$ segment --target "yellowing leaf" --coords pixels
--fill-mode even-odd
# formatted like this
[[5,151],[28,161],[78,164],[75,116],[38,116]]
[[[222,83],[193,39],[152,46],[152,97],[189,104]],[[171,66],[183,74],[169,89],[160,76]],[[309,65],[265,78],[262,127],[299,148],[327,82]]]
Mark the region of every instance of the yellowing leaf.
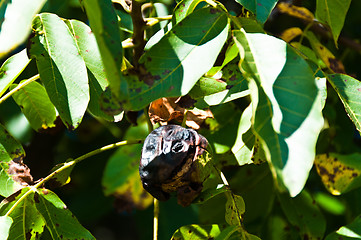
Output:
[[320,176],[323,183],[329,192],[335,195],[339,195],[361,186],[361,154],[356,153],[351,155],[342,155],[334,153],[326,154],[317,155],[315,159],[315,164],[317,171]]
[[289,42],[291,41],[298,36],[302,34],[302,30],[300,28],[296,27],[292,27],[292,28],[287,29],[283,32],[282,33],[280,36],[280,38],[284,40],[285,42]]
[[308,22],[312,22],[314,20],[314,16],[307,8],[294,6],[288,3],[280,2],[277,6],[278,9],[282,12],[294,17],[299,18]]

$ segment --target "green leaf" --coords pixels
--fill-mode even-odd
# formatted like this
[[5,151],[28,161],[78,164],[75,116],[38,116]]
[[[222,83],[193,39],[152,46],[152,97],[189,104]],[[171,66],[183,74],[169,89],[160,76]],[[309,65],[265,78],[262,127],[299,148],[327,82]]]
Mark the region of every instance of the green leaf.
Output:
[[9,170],[9,165],[13,163],[14,161],[18,162],[22,160],[25,156],[25,152],[21,144],[17,142],[0,123],[0,195],[6,197],[10,195],[21,188],[22,186],[17,182],[13,179],[12,174]]
[[197,203],[202,203],[216,196],[221,193],[228,191],[226,186],[222,184],[219,185],[215,187],[217,188],[210,188],[203,191],[200,194],[192,203],[199,204]]
[[229,23],[227,16],[224,12],[216,8],[207,7],[194,12],[175,26],[155,45],[141,57],[140,61],[149,73],[145,76],[142,83],[137,79],[130,81],[130,95],[128,109],[137,110],[141,109],[152,101],[161,97],[173,97],[187,94],[190,90],[203,74],[207,72],[213,65],[228,35]]
[[62,239],[85,239],[95,239],[89,231],[84,228],[57,195],[51,191],[46,189],[40,189],[35,195],[36,207],[41,214],[45,221],[48,229],[53,239],[59,240]]
[[0,240],[7,240],[9,235],[10,228],[13,222],[12,218],[8,216],[0,216]]
[[279,0],[236,0],[236,1],[248,10],[255,14],[258,21],[262,23],[265,23],[268,17],[278,1]]
[[329,75],[327,79],[337,93],[342,102],[349,117],[355,125],[358,131],[361,132],[361,99],[360,95],[361,91],[361,84],[358,80],[351,77],[347,75],[341,74],[333,74]]
[[[14,224],[11,226],[8,239],[38,239],[42,233],[44,229],[45,223],[42,217],[35,206],[34,191],[27,187],[12,195],[7,198],[2,202],[0,210],[0,214],[3,215],[10,213],[7,215],[14,220]],[[9,212],[10,208],[12,210]]]
[[338,45],[337,42],[338,38],[343,27],[347,12],[349,8],[351,1],[352,0],[317,0],[316,3],[316,10],[315,15],[318,20],[323,23],[327,25],[331,28],[332,35],[336,46]]
[[36,13],[40,11],[46,1],[47,0],[36,0],[32,1],[24,0],[5,0],[0,2],[0,30],[0,58],[12,51],[26,40],[31,30],[31,23]]
[[[44,129],[50,128],[55,126],[54,122],[55,122],[57,116],[56,111],[54,106],[51,102],[46,92],[44,87],[40,84],[36,82],[31,82],[31,83],[23,87],[18,91],[12,95],[16,103],[17,103],[28,120],[33,129],[37,131]],[[13,84],[10,89],[14,89],[17,85]]]
[[207,76],[212,76],[214,75],[230,62],[235,58],[238,56],[238,49],[235,43],[233,42],[228,47],[225,53],[225,58],[221,66],[216,66],[211,68],[210,71],[207,72]]
[[348,224],[345,226],[343,226],[336,231],[326,236],[325,240],[341,240],[339,239],[346,240],[350,240],[361,239],[361,214],[354,219],[354,221],[349,224]]
[[206,1],[204,0],[181,0],[176,6],[173,11],[172,20],[172,22],[173,26],[180,22],[181,21],[187,16],[193,12],[199,3]]
[[[119,148],[109,159],[105,168],[102,181],[103,189],[105,195],[115,195],[131,206],[130,209],[135,206],[135,208],[144,209],[153,203],[153,197],[144,190],[139,175],[139,160],[141,156],[142,145],[138,144],[136,145],[130,145]],[[130,128],[125,137],[127,139],[146,137],[147,133],[147,124],[144,122],[136,127]],[[124,205],[124,208],[128,209],[129,207]]]
[[172,237],[173,240],[181,240],[192,239],[197,240],[197,239],[201,240],[206,239],[215,239],[219,240],[224,239],[228,239],[235,231],[236,233],[237,227],[235,226],[229,226],[225,228],[223,226],[215,224],[209,225],[199,225],[194,224],[190,225],[187,225],[180,228],[176,230]]
[[326,154],[317,155],[315,160],[315,164],[317,171],[320,176],[322,181],[326,188],[329,192],[335,195],[339,195],[349,191],[353,189],[361,187],[361,154],[356,153],[349,155],[342,155],[334,153]]
[[27,56],[26,49],[24,49],[24,50],[14,55],[8,59],[4,62],[0,69],[0,98],[9,87],[16,79],[26,67],[29,63],[30,61]]
[[35,36],[30,41],[30,47],[29,52],[36,60],[40,76],[50,99],[55,106],[59,113],[60,117],[64,123],[70,130],[78,127],[86,110],[89,100],[89,90],[87,70],[83,58],[80,56],[78,47],[74,38],[65,23],[56,15],[47,13],[39,14],[34,20],[33,25]]
[[230,195],[227,195],[227,200],[225,208],[226,208],[226,213],[225,218],[227,223],[231,225],[236,225],[234,226],[241,227],[242,225],[242,214],[244,214],[245,210],[245,204],[242,197],[237,195],[232,194],[228,194]]
[[322,109],[323,103],[313,73],[307,63],[290,47],[283,41],[267,35],[258,33],[248,34],[243,31],[234,31],[235,40],[244,58],[241,69],[248,80],[251,93],[253,112],[253,129],[256,135],[261,141],[275,179],[281,189],[287,188],[292,196],[296,196],[303,188],[314,161],[316,141],[323,125]]
[[107,120],[114,120],[114,117],[111,116],[102,111],[100,101],[103,93],[108,85],[108,82],[106,77],[104,65],[101,56],[95,37],[89,26],[82,22],[77,20],[66,20],[65,22],[72,33],[79,48],[80,54],[84,60],[88,71],[89,82],[90,98],[88,108],[91,114],[103,118]]
[[245,164],[248,164],[252,163],[253,150],[255,142],[255,137],[253,133],[252,132],[251,126],[252,124],[251,120],[252,116],[252,107],[250,104],[243,112],[239,123],[236,140],[231,150],[237,160],[238,164],[241,166]]
[[75,161],[74,163],[73,159],[69,159],[64,163],[62,163],[55,166],[55,167],[50,171],[54,173],[53,177],[47,182],[51,187],[52,188],[60,187],[69,183],[71,179],[70,180],[70,175],[75,165]]
[[105,71],[110,88],[117,98],[126,100],[128,87],[125,79],[121,72],[121,68],[123,60],[123,49],[121,43],[121,34],[119,30],[117,15],[114,10],[111,0],[84,0],[83,2],[90,24],[92,30],[96,38],[105,69]]
[[280,194],[279,198],[283,211],[290,222],[294,226],[296,226],[302,239],[322,239],[324,235],[326,228],[326,222],[321,212],[312,198],[306,191],[302,191],[298,196],[294,198],[290,198],[288,194]]

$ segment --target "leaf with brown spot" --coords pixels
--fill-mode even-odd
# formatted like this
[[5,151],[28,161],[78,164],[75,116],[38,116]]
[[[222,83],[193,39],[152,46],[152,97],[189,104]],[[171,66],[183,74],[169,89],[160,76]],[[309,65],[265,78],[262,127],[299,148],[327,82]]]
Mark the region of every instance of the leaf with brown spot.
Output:
[[[157,123],[161,123],[162,125],[166,124],[170,121],[174,120],[181,123],[183,120],[186,109],[179,104],[182,98],[161,98],[154,101],[150,104],[149,111],[149,116],[153,124]],[[186,117],[186,124],[187,126],[195,129],[199,129],[204,120],[208,118],[213,118],[213,113],[209,110],[192,109],[194,110],[187,110]]]
[[315,159],[315,164],[317,171],[320,176],[323,183],[329,192],[335,195],[339,195],[354,189],[361,187],[361,154],[356,153],[349,155],[343,155],[335,153],[328,154],[317,155]]
[[227,200],[225,208],[226,208],[226,213],[225,218],[227,223],[231,225],[236,225],[234,226],[242,227],[242,215],[244,214],[245,210],[245,204],[243,198],[240,196],[232,194],[228,194],[230,195],[227,195]]
[[289,15],[303,20],[308,22],[312,22],[315,18],[312,12],[310,12],[307,8],[295,6],[288,3],[282,2],[281,2],[277,5],[277,9],[281,11],[283,13],[285,13]]
[[15,139],[11,136],[9,132],[5,129],[3,125],[0,124],[0,186],[2,186],[0,189],[0,195],[6,197],[10,195],[18,190],[22,187],[11,175],[17,173],[14,168],[10,169],[9,165],[15,166],[15,162],[21,164],[22,160],[25,156],[25,152],[21,144]]
[[[11,226],[8,239],[39,239],[39,237],[43,232],[45,224],[43,219],[38,211],[35,206],[35,195],[32,189],[28,187],[26,187],[5,199],[4,199],[0,205],[0,215],[4,215],[6,214],[14,220],[14,224]],[[0,231],[0,236],[2,233]]]
[[81,225],[66,206],[56,194],[49,190],[43,190],[36,193],[40,202],[35,202],[36,207],[42,216],[46,223],[46,226],[50,233],[53,239],[59,240],[62,239],[66,239],[73,240],[78,239],[91,240],[95,240],[91,233]]
[[307,31],[306,33],[305,31],[305,35],[310,42],[313,49],[317,55],[326,65],[329,69],[336,73],[345,73],[345,69],[343,63],[334,56],[331,51],[324,46],[320,42],[317,38],[311,31]]

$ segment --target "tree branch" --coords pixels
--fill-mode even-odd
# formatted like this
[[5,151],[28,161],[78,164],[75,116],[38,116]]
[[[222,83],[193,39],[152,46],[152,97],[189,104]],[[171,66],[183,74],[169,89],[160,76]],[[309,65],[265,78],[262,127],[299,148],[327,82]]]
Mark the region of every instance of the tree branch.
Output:
[[133,54],[134,58],[133,60],[133,64],[136,69],[138,68],[139,62],[138,64],[139,59],[143,53],[144,48],[145,44],[144,35],[144,29],[146,25],[146,23],[143,18],[141,8],[141,3],[137,2],[136,0],[132,0],[131,8],[131,12],[130,14],[132,19],[133,25],[133,41],[134,47]]

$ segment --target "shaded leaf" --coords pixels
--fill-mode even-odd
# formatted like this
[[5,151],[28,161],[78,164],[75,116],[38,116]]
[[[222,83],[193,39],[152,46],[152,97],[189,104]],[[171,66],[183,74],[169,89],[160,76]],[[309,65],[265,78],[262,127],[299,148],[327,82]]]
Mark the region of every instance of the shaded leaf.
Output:
[[228,35],[229,22],[225,13],[219,9],[206,7],[194,12],[175,26],[155,45],[150,50],[144,54],[140,60],[148,72],[143,78],[143,83],[138,80],[132,80],[130,84],[130,95],[128,108],[135,110],[141,109],[152,101],[161,97],[174,97],[187,94],[190,90],[203,74],[207,72],[213,65],[217,56],[221,49]]
[[320,42],[317,38],[311,31],[307,31],[306,33],[305,31],[305,36],[307,37],[310,42],[313,49],[316,54],[326,65],[331,70],[336,73],[345,73],[345,70],[343,65],[342,62],[335,57],[330,50],[329,50],[323,45]]
[[[54,106],[51,102],[46,92],[44,87],[40,84],[36,82],[31,82],[31,83],[23,87],[18,91],[13,94],[12,96],[21,109],[21,110],[28,120],[33,129],[37,131],[44,129],[50,128],[55,126],[55,121],[57,116],[56,111]],[[14,88],[18,85],[12,85],[10,89]]]
[[13,222],[12,218],[8,216],[0,216],[0,240],[7,240],[9,235],[10,228]]
[[343,226],[336,231],[326,236],[325,240],[340,240],[338,239],[347,240],[361,239],[361,216],[357,216],[354,220],[354,221],[349,224],[348,224],[345,226]]
[[[201,93],[208,93],[201,99],[197,100],[197,104],[194,106],[201,107],[205,107],[204,105],[208,106],[212,106],[226,103],[233,100],[249,95],[249,91],[247,82],[239,70],[238,63],[239,59],[235,59],[235,60],[226,65],[217,75],[219,75],[220,79],[202,78],[196,85],[196,91],[199,85]],[[222,91],[218,90],[223,87]],[[208,91],[215,91],[212,93]],[[204,90],[209,88],[209,90]]]
[[30,47],[29,51],[32,56],[36,58],[37,65],[41,80],[44,84],[46,90],[50,99],[55,106],[59,113],[60,117],[66,126],[70,129],[78,127],[86,110],[89,100],[89,90],[87,70],[83,59],[80,55],[76,42],[65,23],[55,14],[44,13],[37,16],[33,22],[33,27],[36,35],[30,39]]
[[70,180],[70,175],[75,165],[75,163],[72,159],[68,159],[65,163],[62,163],[57,165],[50,171],[54,173],[54,175],[49,180],[47,183],[53,188],[60,187],[69,183],[71,179]]
[[302,239],[319,239],[323,238],[324,233],[326,229],[326,221],[323,216],[316,203],[312,198],[306,191],[302,191],[298,196],[294,198],[290,198],[288,194],[279,194],[279,198],[283,211],[290,222],[293,226],[296,226]]
[[215,224],[209,225],[199,225],[194,224],[190,225],[187,225],[180,228],[173,234],[172,239],[173,240],[199,239],[199,240],[204,239],[228,239],[233,233],[237,231],[237,227],[233,226],[224,227],[224,226],[219,225]]
[[102,95],[108,85],[107,79],[104,66],[94,34],[88,25],[82,22],[77,20],[66,20],[65,22],[72,33],[79,48],[80,54],[84,60],[85,63],[88,70],[89,85],[90,97],[88,108],[91,114],[103,118],[107,120],[114,120],[114,117],[107,114],[101,109],[100,100],[102,99]]
[[193,203],[197,204],[198,203],[202,203],[218,195],[219,194],[223,193],[229,190],[227,188],[225,185],[221,184],[220,184],[214,188],[209,188],[201,192],[199,196],[191,203]]
[[358,80],[353,78],[350,76],[342,74],[332,74],[334,75],[329,75],[327,79],[337,93],[342,102],[349,117],[352,121],[356,127],[359,132],[361,132],[361,100],[360,96],[361,90],[361,84]]
[[242,225],[242,215],[244,214],[245,210],[245,204],[242,197],[237,195],[232,194],[228,194],[227,196],[227,200],[225,208],[226,208],[226,213],[225,218],[227,223],[231,225],[236,225],[234,226],[241,227]]
[[331,30],[334,41],[336,46],[338,45],[337,42],[338,38],[343,27],[347,12],[349,8],[351,1],[352,0],[317,0],[316,3],[316,10],[315,14],[317,19],[321,22],[329,26]]
[[[120,210],[126,210],[131,211],[135,207],[139,209],[144,209],[153,203],[153,197],[144,190],[139,175],[139,162],[141,155],[142,145],[139,144],[135,145],[130,145],[119,148],[109,159],[105,168],[102,181],[103,189],[105,195],[115,195],[120,203],[121,202]],[[136,127],[131,128],[127,133],[125,138],[129,140],[135,138],[140,139],[143,135],[145,138],[148,132],[146,123],[144,122]]]
[[50,233],[53,239],[59,240],[62,239],[95,239],[88,230],[84,228],[57,195],[51,191],[46,189],[40,189],[35,195],[35,204],[37,209],[41,214],[46,223],[46,226]]
[[21,44],[25,41],[31,30],[31,23],[36,13],[40,11],[46,1],[47,0],[36,0],[32,1],[24,0],[5,0],[1,1],[0,8],[0,25],[0,58],[10,52],[14,50]]
[[123,59],[123,49],[121,43],[121,34],[119,30],[117,15],[114,10],[111,0],[84,0],[83,2],[90,24],[92,31],[93,31],[97,41],[101,57],[102,57],[106,75],[110,88],[117,98],[122,99],[126,99],[128,87],[125,79],[121,72],[121,70]]
[[29,63],[30,61],[26,53],[26,49],[24,49],[24,50],[14,55],[8,59],[4,62],[0,69],[0,98],[9,87],[16,79],[26,67]]
[[361,186],[361,155],[357,153],[350,155],[342,155],[334,153],[326,154],[317,155],[315,160],[315,164],[317,171],[320,176],[322,181],[326,188],[329,192],[335,195],[339,195]]
[[322,108],[323,104],[313,73],[306,62],[298,55],[283,41],[264,34],[248,34],[243,31],[235,31],[234,35],[240,51],[244,53],[244,59],[241,69],[249,81],[253,110],[253,130],[260,139],[271,167],[275,179],[282,190],[285,186],[292,196],[296,196],[303,188],[313,164],[315,153],[315,147],[319,132],[323,126]]
[[14,164],[16,162],[21,162],[25,156],[25,152],[21,144],[14,139],[0,123],[0,187],[1,185],[0,191],[0,195],[6,197],[18,190],[22,187],[20,183],[16,182],[11,174],[10,168],[10,164]]
[[265,23],[268,17],[278,1],[279,0],[236,0],[236,1],[248,10],[255,14],[258,21],[262,23]]
[[215,66],[210,69],[207,73],[207,76],[212,76],[215,74],[230,62],[235,58],[238,56],[238,49],[235,43],[233,41],[228,47],[225,53],[225,57],[221,66]]
[[35,206],[34,191],[27,187],[12,195],[7,198],[1,203],[0,212],[1,215],[6,215],[9,211],[9,216],[16,222],[11,226],[8,239],[39,239],[44,229],[45,223],[42,217]]

